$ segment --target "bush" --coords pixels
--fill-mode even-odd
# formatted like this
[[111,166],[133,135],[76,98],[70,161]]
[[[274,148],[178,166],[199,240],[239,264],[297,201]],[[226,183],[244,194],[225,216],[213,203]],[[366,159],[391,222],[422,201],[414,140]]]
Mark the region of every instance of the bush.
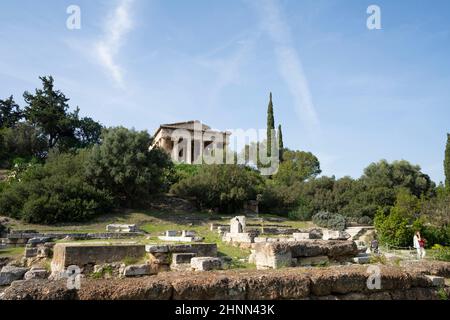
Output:
[[436,244],[432,248],[432,256],[436,259],[441,261],[445,261],[450,262],[450,247]]
[[0,212],[14,218],[18,218],[30,223],[40,223],[49,224],[59,222],[83,221],[111,209],[112,205],[112,200],[109,194],[88,184],[84,175],[85,152],[76,155],[68,154],[52,155],[45,165],[35,165],[22,172],[19,177],[8,185],[0,195]]
[[169,184],[172,185],[184,179],[190,178],[198,173],[201,167],[201,165],[188,164],[182,163],[178,163],[180,164],[174,164],[173,167],[168,170],[168,175],[167,179]]
[[99,189],[107,190],[114,198],[116,204],[132,206],[143,203],[150,197],[164,190],[166,178],[166,171],[172,164],[168,155],[160,149],[147,150],[152,139],[146,131],[137,131],[131,130],[121,127],[105,129],[102,135],[102,143],[93,147],[92,151],[87,160],[86,169],[87,178],[90,183]]
[[320,227],[336,230],[342,231],[345,230],[346,226],[346,222],[345,217],[339,214],[327,212],[320,212],[316,214],[315,214],[312,219],[313,222]]
[[197,203],[200,208],[217,209],[223,212],[232,213],[242,208],[245,202],[249,200],[254,200],[263,183],[261,176],[255,171],[247,167],[235,165],[205,165],[200,168],[198,174],[184,179],[172,186],[171,191],[173,194],[184,197],[194,197]]
[[0,237],[3,237],[4,233],[8,232],[7,231],[6,225],[5,227],[0,221]]
[[357,223],[361,225],[366,225],[368,226],[373,224],[373,222],[371,218],[367,216],[363,216],[359,218],[358,217]]
[[289,219],[294,220],[304,221],[308,221],[311,220],[312,216],[312,210],[308,204],[302,201],[299,202],[301,202],[298,207],[294,210],[290,211],[288,214]]
[[421,236],[426,239],[427,247],[431,247],[436,244],[438,245],[449,246],[450,244],[450,226],[445,227],[445,226],[438,227],[436,226],[425,224],[423,219],[419,219],[413,224],[413,229],[421,232]]
[[287,212],[295,211],[299,207],[301,203],[299,197],[298,184],[290,187],[282,185],[273,184],[268,181],[263,191],[262,191],[260,203],[259,205],[260,211],[270,213],[281,215],[285,216]]
[[410,247],[412,244],[412,240],[414,232],[413,228],[409,227],[409,220],[400,214],[399,209],[394,206],[386,216],[384,211],[380,209],[377,213],[374,220],[374,224],[379,237],[381,243],[399,247]]
[[13,163],[14,158],[20,157],[27,161],[31,160],[32,158],[36,158],[40,159],[44,157],[45,153],[48,149],[45,139],[42,138],[38,129],[26,123],[20,123],[14,128],[6,128],[0,129],[0,165],[6,167],[10,167]]

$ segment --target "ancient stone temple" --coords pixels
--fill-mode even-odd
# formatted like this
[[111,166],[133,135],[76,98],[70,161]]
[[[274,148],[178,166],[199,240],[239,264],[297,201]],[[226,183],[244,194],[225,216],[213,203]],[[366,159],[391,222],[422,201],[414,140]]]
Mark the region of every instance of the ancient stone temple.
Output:
[[205,153],[211,153],[211,150],[225,150],[229,140],[230,133],[226,132],[213,130],[208,126],[196,120],[191,121],[160,125],[154,135],[154,139],[150,149],[158,147],[164,150],[172,156],[173,161],[191,164],[196,163],[201,163],[202,157]]

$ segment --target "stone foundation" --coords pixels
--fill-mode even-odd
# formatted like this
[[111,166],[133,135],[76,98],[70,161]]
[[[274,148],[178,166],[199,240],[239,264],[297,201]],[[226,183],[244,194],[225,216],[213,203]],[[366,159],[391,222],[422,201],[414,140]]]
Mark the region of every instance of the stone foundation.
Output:
[[[303,241],[297,241],[266,243],[256,243],[252,245],[252,253],[248,261],[256,264],[257,269],[275,269],[300,265],[305,265],[307,261],[305,258],[318,257],[326,256],[329,260],[338,261],[344,261],[358,254],[357,245],[352,241],[335,241],[313,240],[307,240]],[[325,259],[319,259],[321,262]]]
[[[437,287],[433,285],[433,280],[419,273],[411,272],[404,268],[380,266],[381,270],[381,289],[368,289],[367,284],[368,277],[367,268],[363,266],[344,266],[340,267],[316,268],[293,268],[280,270],[262,271],[253,270],[247,271],[216,271],[204,273],[185,272],[168,274],[164,273],[153,276],[134,279],[105,279],[98,280],[87,278],[81,279],[81,286],[79,290],[69,290],[65,280],[59,281],[38,280],[18,281],[4,291],[2,298],[14,300],[29,299],[38,300],[43,299],[118,300],[167,300],[171,299],[204,300],[220,299],[227,300],[261,300],[284,299],[329,300],[400,300],[404,299],[423,300],[439,300],[439,293],[443,290],[450,294],[449,287]],[[446,262],[442,268],[450,271],[450,264]]]
[[127,244],[90,243],[59,243],[54,246],[51,267],[52,273],[57,273],[64,272],[68,266],[75,265],[83,269],[87,266],[92,266],[107,263],[122,261],[127,258],[134,258],[139,259],[145,256],[145,245]]
[[145,248],[149,255],[149,262],[159,271],[163,271],[174,270],[178,271],[183,270],[189,270],[191,267],[190,263],[193,257],[217,257],[217,244],[213,243],[212,244],[204,243],[193,243],[191,244],[158,244],[146,245]]
[[138,237],[145,235],[141,232],[116,232],[94,233],[39,233],[35,231],[32,230],[28,231],[14,231],[8,234],[4,241],[8,245],[22,245],[27,244],[30,239],[37,238],[45,238],[54,240],[58,240],[68,238],[75,240],[93,240],[122,239],[126,239]]

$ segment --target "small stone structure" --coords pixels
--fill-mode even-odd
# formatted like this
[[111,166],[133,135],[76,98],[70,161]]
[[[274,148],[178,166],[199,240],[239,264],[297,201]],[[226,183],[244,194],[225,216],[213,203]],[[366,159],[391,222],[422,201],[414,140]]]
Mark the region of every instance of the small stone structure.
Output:
[[230,232],[225,232],[223,236],[223,242],[242,244],[249,244],[254,243],[254,238],[260,233],[256,230],[246,232],[246,216],[238,216],[230,219]]
[[9,285],[14,281],[23,279],[24,275],[26,274],[29,269],[27,268],[12,266],[5,266],[1,269],[0,274],[0,286],[5,286]]
[[204,243],[194,243],[192,244],[160,244],[146,245],[145,249],[149,254],[149,263],[155,266],[158,271],[179,270],[189,270],[191,267],[191,260],[195,257],[217,257],[217,244],[213,243],[212,244]]
[[182,230],[181,235],[176,231],[175,231],[170,230],[166,231],[164,236],[157,237],[161,240],[165,241],[182,242],[199,242],[203,240],[203,238],[201,237],[196,236],[196,235],[195,231],[192,231]]
[[342,241],[307,240],[294,242],[257,243],[253,245],[252,252],[249,258],[249,262],[256,264],[257,269],[277,269],[283,267],[323,264],[329,261],[345,261],[357,255],[358,251],[356,245],[353,241]]
[[222,268],[222,261],[220,258],[212,257],[196,257],[191,259],[190,265],[193,271],[204,271],[217,270]]
[[106,230],[107,232],[120,233],[124,233],[137,232],[138,230],[136,225],[134,224],[110,224],[106,226]]
[[246,217],[244,216],[239,216],[235,217],[230,220],[230,233],[236,234],[239,233],[244,233],[246,228]]
[[125,267],[123,271],[122,275],[126,277],[134,277],[145,276],[155,274],[157,274],[157,270],[154,268],[149,264],[140,264],[138,265],[130,265]]
[[33,267],[23,275],[25,280],[38,279],[44,279],[48,278],[49,274],[49,273],[46,269],[38,267]]
[[293,233],[292,235],[294,240],[298,241],[301,240],[306,240],[310,239],[310,233],[308,232],[296,232],[298,233]]
[[371,258],[370,254],[366,253],[358,253],[358,255],[352,259],[353,262],[359,264],[368,264],[370,262],[370,258]]
[[191,259],[195,257],[197,255],[194,253],[174,253],[173,255],[172,253],[172,258],[170,268],[172,270],[181,271],[190,270],[191,266]]
[[68,266],[75,265],[82,269],[83,272],[97,264],[116,262],[129,258],[142,259],[145,255],[145,247],[144,245],[124,243],[111,244],[105,243],[59,243],[54,246],[53,253],[53,257],[51,265],[52,274],[64,272]]
[[430,281],[432,285],[432,286],[437,287],[444,287],[445,285],[445,278],[443,277],[431,275],[425,275]]
[[324,229],[323,232],[323,240],[347,240],[351,238],[351,237],[347,232],[334,230]]
[[55,244],[54,242],[44,242],[48,238],[40,238],[41,241],[33,240],[37,238],[34,238],[29,240],[25,248],[24,255],[25,264],[30,266],[36,263],[41,260],[44,260],[52,256],[52,250]]

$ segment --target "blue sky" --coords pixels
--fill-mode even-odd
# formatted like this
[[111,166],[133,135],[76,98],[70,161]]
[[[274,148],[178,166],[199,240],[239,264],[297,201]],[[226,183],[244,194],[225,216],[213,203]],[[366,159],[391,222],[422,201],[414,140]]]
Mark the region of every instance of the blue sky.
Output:
[[[324,175],[359,177],[367,165],[380,159],[395,160],[405,159],[419,166],[437,182],[443,180],[442,164],[450,111],[450,1],[401,0],[390,1],[370,0],[246,0],[218,1],[196,0],[109,0],[103,1],[81,0],[62,1],[2,0],[0,4],[0,97],[13,94],[22,105],[23,90],[32,90],[39,85],[38,75],[54,75],[56,86],[71,98],[71,107],[80,106],[82,114],[90,116],[109,126],[121,125],[154,131],[160,123],[197,119],[218,129],[264,128],[269,91],[274,95],[275,121],[283,126],[285,145],[290,148],[311,151],[319,157]],[[375,4],[381,8],[382,30],[370,30],[366,28],[367,6]],[[73,3],[81,8],[81,30],[66,29],[67,7]]]

